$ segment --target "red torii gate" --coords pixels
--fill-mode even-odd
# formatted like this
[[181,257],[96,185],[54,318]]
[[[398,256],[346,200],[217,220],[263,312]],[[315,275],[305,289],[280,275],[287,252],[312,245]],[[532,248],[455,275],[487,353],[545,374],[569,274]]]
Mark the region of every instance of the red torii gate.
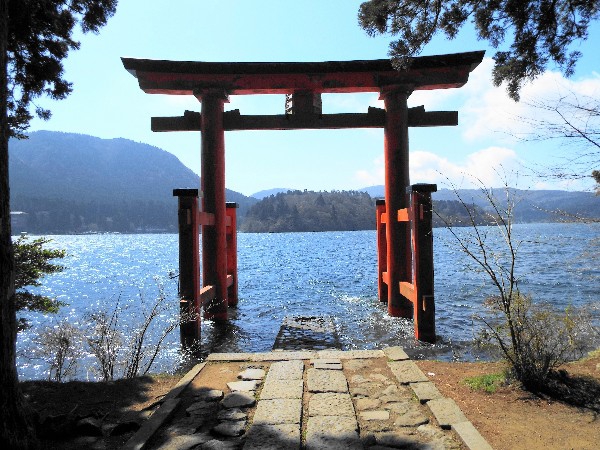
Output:
[[[205,317],[217,320],[227,320],[227,307],[237,305],[237,268],[235,244],[235,209],[225,207],[225,131],[250,130],[384,128],[385,184],[385,201],[377,204],[378,280],[380,301],[387,301],[390,316],[414,317],[416,338],[434,343],[433,260],[431,225],[431,193],[437,189],[435,185],[410,185],[408,126],[457,126],[459,114],[455,111],[425,112],[424,107],[408,108],[407,99],[414,90],[458,88],[466,83],[470,73],[482,60],[484,51],[412,58],[409,70],[395,71],[388,60],[272,63],[191,62],[122,58],[124,67],[138,79],[140,88],[148,94],[193,95],[201,102],[201,113],[186,111],[181,117],[152,117],[152,131],[201,131],[201,181],[202,211],[198,212],[198,191],[194,189],[177,189],[173,194],[179,197],[180,251],[180,292],[183,312],[198,312],[204,305]],[[386,109],[369,108],[367,113],[322,114],[321,93],[379,92]],[[286,112],[281,115],[241,115],[239,110],[224,111],[229,95],[250,95],[254,94],[286,94]],[[183,341],[200,337],[200,319],[181,326]],[[200,288],[198,228],[199,223],[202,227],[203,289]]]

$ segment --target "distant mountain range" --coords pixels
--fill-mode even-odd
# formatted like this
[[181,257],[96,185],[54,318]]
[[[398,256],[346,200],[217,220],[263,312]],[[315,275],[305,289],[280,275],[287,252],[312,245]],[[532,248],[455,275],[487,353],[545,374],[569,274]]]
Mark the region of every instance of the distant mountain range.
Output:
[[[9,144],[9,160],[11,199],[11,210],[27,212],[27,232],[60,233],[100,231],[137,232],[162,231],[177,231],[177,201],[172,194],[174,188],[199,188],[199,177],[171,154],[159,148],[125,139],[105,139],[79,134],[39,131],[30,134],[27,140],[11,140]],[[237,202],[240,206],[240,216],[257,200],[227,189],[226,194],[227,201]]]
[[[80,134],[40,131],[31,133],[28,140],[11,140],[9,144],[11,204],[12,211],[21,211],[19,229],[15,226],[14,232],[24,231],[39,233],[122,232],[175,232],[177,228],[177,201],[172,195],[173,188],[198,188],[200,183],[199,177],[171,154],[159,148],[125,139],[102,139]],[[514,191],[518,203],[515,209],[515,221],[520,222],[544,222],[568,219],[573,215],[600,219],[600,198],[589,192],[543,191]],[[326,201],[331,218],[324,217],[322,212],[319,221],[304,219],[307,229],[316,230],[315,223],[326,223],[329,230],[336,222],[333,211],[339,213],[346,208],[348,214],[363,216],[362,207],[351,213],[348,198],[371,205],[359,196],[353,194],[348,197],[327,196]],[[239,204],[239,224],[243,222],[250,207],[262,199],[269,199],[290,189],[275,188],[255,193],[251,198],[227,189],[226,199]],[[490,206],[478,190],[458,190],[464,202],[488,211]],[[446,188],[432,194],[435,201],[456,201],[456,193]],[[373,186],[359,190],[369,194],[371,198],[383,198],[383,186]],[[310,196],[299,195],[309,191],[294,191],[297,201],[305,202]],[[257,224],[247,230],[270,230],[270,226]],[[358,229],[366,226],[351,222],[350,229]],[[267,218],[268,207],[258,212]],[[448,203],[444,207],[454,212],[454,205]]]
[[[600,197],[591,192],[551,190],[526,190],[510,189],[510,194],[515,200],[514,218],[516,222],[524,223],[543,222],[552,222],[572,219],[576,217],[595,218],[600,218]],[[453,201],[458,199],[457,194],[468,204],[473,204],[488,212],[491,208],[490,203],[479,189],[460,189],[456,191],[449,189],[441,189],[431,195],[434,201]],[[360,189],[360,191],[367,192],[372,198],[384,198],[384,186],[380,185]],[[503,187],[491,190],[501,205],[506,205],[506,193]]]

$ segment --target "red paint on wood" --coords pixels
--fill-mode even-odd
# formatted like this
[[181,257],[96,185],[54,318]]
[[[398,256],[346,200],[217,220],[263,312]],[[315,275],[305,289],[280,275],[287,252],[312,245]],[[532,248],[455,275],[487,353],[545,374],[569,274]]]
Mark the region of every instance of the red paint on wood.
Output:
[[226,212],[229,223],[227,227],[227,262],[228,296],[228,306],[233,307],[237,306],[238,300],[238,279],[237,256],[237,223],[236,219],[237,211],[237,203],[227,203],[226,208]]
[[411,199],[411,206],[413,213],[412,230],[414,255],[413,264],[413,283],[415,292],[414,301],[414,321],[415,337],[419,340],[434,343],[436,339],[435,328],[434,279],[433,252],[432,209],[431,193],[438,188],[434,185],[413,185]]
[[181,341],[184,347],[190,346],[194,340],[199,340],[201,335],[201,326],[200,311],[201,305],[199,293],[200,289],[199,249],[198,222],[198,209],[197,190],[175,190],[174,195],[178,196],[178,219],[179,241],[179,279],[180,313],[181,317],[180,332]]
[[381,302],[388,302],[388,287],[384,279],[384,275],[387,271],[387,255],[386,232],[386,225],[383,217],[386,216],[385,209],[386,209],[384,200],[377,200],[376,205],[377,250],[378,262],[378,297]]
[[215,287],[215,298],[204,307],[204,318],[215,320],[227,320],[227,252],[226,229],[225,192],[225,143],[223,123],[224,104],[227,98],[222,91],[215,90],[197,93],[202,104],[201,123],[201,181],[203,194],[202,201],[202,211],[214,215],[214,225],[202,225],[202,246],[203,286],[211,285]]
[[176,95],[190,95],[197,87],[221,87],[232,95],[257,94],[290,94],[296,91],[307,91],[315,93],[379,92],[383,86],[403,84],[411,84],[416,89],[440,89],[460,87],[467,82],[469,73],[482,61],[485,52],[468,52],[456,54],[429,56],[412,58],[409,70],[399,71],[393,69],[389,60],[317,62],[299,63],[251,63],[172,61],[122,58],[123,66],[138,79],[140,86],[145,92]]
[[200,212],[199,211],[198,216],[199,225],[204,226],[210,226],[215,224],[215,221],[214,214],[205,212]]
[[402,296],[399,289],[399,282],[404,281],[410,281],[410,271],[409,262],[412,258],[409,243],[408,224],[389,219],[395,217],[393,212],[408,207],[406,189],[409,185],[409,177],[408,116],[407,99],[410,94],[410,88],[401,86],[394,89],[382,92],[386,111],[386,122],[384,130],[385,188],[385,201],[388,218],[386,229],[388,288],[388,312],[390,316],[412,318],[412,303]]

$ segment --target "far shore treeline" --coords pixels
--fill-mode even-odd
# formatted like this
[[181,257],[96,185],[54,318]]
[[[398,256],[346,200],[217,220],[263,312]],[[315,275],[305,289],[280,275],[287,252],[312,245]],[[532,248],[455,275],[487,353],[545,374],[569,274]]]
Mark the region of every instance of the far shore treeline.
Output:
[[[123,139],[102,139],[80,134],[39,131],[30,134],[28,140],[10,140],[10,180],[13,233],[27,232],[33,234],[70,234],[114,232],[123,233],[177,233],[177,199],[173,197],[173,188],[199,188],[199,177],[171,154],[156,147]],[[238,228],[243,232],[280,232],[370,230],[375,229],[375,199],[383,197],[383,186],[375,186],[359,190],[322,192],[281,189],[261,200],[226,189],[226,200],[238,204]],[[572,220],[577,216],[600,218],[600,198],[589,192],[545,191],[516,191],[515,196],[518,202],[514,212],[515,222],[551,222]],[[443,225],[438,214],[456,226],[470,224],[465,209],[452,190],[441,189],[434,194],[434,227]],[[461,196],[472,212],[478,224],[489,222],[489,204],[477,190],[459,190]],[[499,190],[499,198],[504,194]]]
[[[375,201],[367,192],[353,191],[344,191],[322,192],[291,190],[285,193],[279,193],[265,198],[250,208],[240,227],[241,232],[298,232],[375,230]],[[458,226],[463,226],[469,224],[469,217],[462,203],[458,201],[434,201],[434,208],[434,226],[444,226],[445,222],[439,218],[438,213],[449,223]],[[486,223],[487,217],[482,208],[474,205],[468,206],[478,225]]]

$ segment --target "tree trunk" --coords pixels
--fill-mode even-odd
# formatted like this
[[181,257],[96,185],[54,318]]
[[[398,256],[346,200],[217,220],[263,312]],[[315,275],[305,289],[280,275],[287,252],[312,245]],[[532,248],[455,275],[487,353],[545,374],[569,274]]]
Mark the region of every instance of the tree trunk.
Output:
[[7,119],[7,76],[8,0],[0,0],[0,321],[0,443],[2,448],[17,449],[26,449],[35,447],[35,437],[26,415],[24,401],[19,389],[16,367],[16,320],[15,297],[15,270],[11,235],[8,160],[8,139],[9,133]]

